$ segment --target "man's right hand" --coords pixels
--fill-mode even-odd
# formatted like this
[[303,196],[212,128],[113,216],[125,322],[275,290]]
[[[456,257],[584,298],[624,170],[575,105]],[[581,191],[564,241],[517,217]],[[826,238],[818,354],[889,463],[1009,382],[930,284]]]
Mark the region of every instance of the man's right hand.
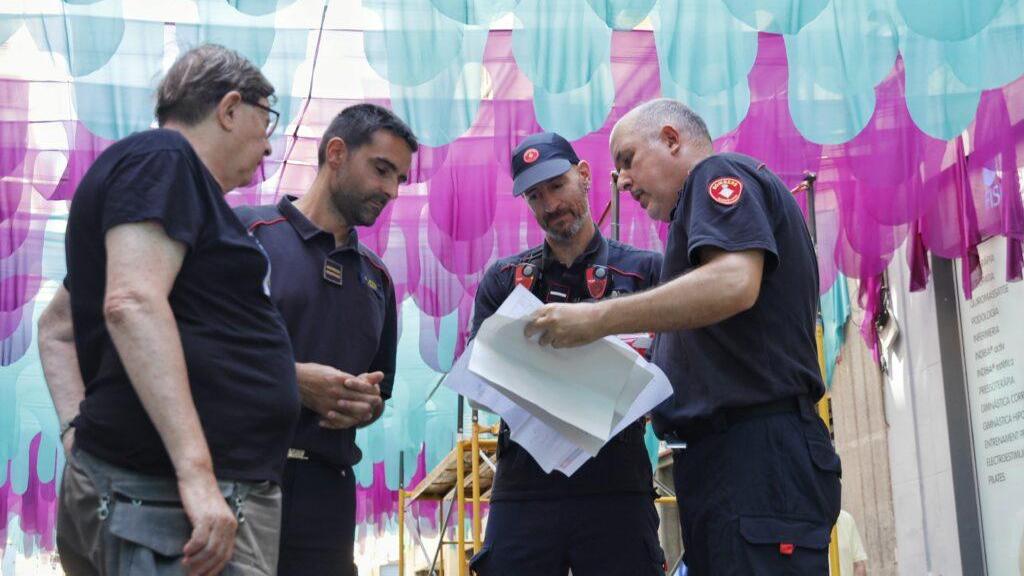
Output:
[[322,417],[321,425],[331,429],[353,428],[370,421],[382,403],[378,383],[365,376],[357,377],[329,366],[315,363],[301,363],[296,365],[300,392],[303,404]]
[[238,522],[220,490],[212,471],[192,473],[183,477],[179,477],[178,486],[183,506],[193,528],[190,540],[183,547],[184,557],[183,563],[190,576],[202,576],[219,574],[230,560],[233,553]]

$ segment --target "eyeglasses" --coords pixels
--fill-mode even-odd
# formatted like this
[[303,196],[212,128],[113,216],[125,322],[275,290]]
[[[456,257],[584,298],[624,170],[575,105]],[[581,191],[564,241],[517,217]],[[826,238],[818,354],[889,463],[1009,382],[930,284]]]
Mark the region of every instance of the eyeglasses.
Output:
[[266,137],[271,137],[277,126],[280,116],[279,112],[269,107],[252,100],[243,99],[242,102],[263,110],[267,112],[269,117],[269,122],[266,131]]

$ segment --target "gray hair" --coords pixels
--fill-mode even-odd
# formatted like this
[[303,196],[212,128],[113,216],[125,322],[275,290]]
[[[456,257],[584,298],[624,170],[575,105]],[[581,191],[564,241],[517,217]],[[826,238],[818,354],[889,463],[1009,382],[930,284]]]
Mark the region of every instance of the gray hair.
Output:
[[669,125],[674,127],[684,137],[699,145],[705,145],[711,149],[712,140],[704,120],[690,108],[678,100],[663,98],[646,102],[627,112],[616,125],[616,130],[621,125],[627,126],[634,132],[652,139],[656,139],[662,127]]
[[238,90],[244,102],[258,103],[261,98],[271,99],[275,89],[258,68],[244,57],[235,51],[215,44],[206,44],[190,50],[179,56],[157,87],[157,100],[155,115],[160,126],[171,120],[190,126],[200,123],[229,91]]

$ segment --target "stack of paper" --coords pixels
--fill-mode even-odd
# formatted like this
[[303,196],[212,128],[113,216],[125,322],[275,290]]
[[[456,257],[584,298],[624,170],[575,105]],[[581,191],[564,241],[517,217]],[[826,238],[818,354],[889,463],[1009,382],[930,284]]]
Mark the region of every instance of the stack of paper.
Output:
[[500,415],[510,427],[512,439],[528,451],[546,472],[558,470],[569,476],[597,453],[608,440],[670,396],[672,391],[666,376],[617,337],[609,337],[581,347],[561,349],[540,346],[535,339],[527,339],[523,334],[529,315],[543,304],[531,293],[519,285],[493,315],[482,324],[474,340],[453,367],[443,383],[476,404]]

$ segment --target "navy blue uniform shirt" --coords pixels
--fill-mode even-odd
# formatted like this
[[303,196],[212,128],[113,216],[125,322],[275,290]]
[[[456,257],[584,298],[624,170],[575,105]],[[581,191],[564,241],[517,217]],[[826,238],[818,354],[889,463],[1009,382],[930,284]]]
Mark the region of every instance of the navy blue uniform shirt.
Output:
[[[547,244],[498,261],[487,270],[476,294],[472,332],[474,336],[482,323],[496,311],[515,287],[515,269],[519,263],[529,263],[541,270],[532,292],[545,302],[576,302],[593,300],[587,286],[586,271],[591,265],[606,266],[609,278],[604,298],[637,292],[656,285],[661,264],[661,256],[656,253],[639,249],[614,241],[606,241],[598,230],[584,252],[571,266],[565,267],[550,252]],[[652,488],[652,470],[643,440],[644,430],[642,423],[631,425],[610,440],[595,457],[587,462],[570,478],[558,471],[547,475],[529,453],[508,438],[509,431],[503,421],[500,442],[500,456],[491,500],[563,498],[571,495],[622,492],[650,492]]]
[[86,391],[76,423],[76,446],[112,464],[152,475],[175,474],[165,447],[135,392],[108,333],[103,315],[107,260],[105,232],[121,224],[149,221],[159,222],[168,236],[188,247],[168,298],[180,336],[191,393],[210,451],[216,476],[225,480],[280,482],[287,446],[300,410],[292,352],[282,319],[266,293],[268,259],[223,198],[220,187],[181,134],[167,129],[137,133],[112,145],[98,157],[77,188],[70,212],[66,238],[67,276],[64,282],[70,293],[77,354]]
[[[336,247],[335,236],[318,228],[293,205],[294,198],[285,197],[276,205],[237,208],[237,213],[269,255],[271,263],[270,283],[272,300],[284,318],[291,340],[296,362],[324,364],[354,375],[381,370],[385,376],[380,386],[382,398],[390,398],[394,381],[397,347],[397,324],[396,299],[392,281],[382,261],[359,241],[354,228],[346,244]],[[355,443],[356,429],[332,430],[319,427],[320,416],[303,406],[292,447],[305,450],[336,467],[352,466],[359,462],[363,455]],[[325,272],[325,262],[329,258],[331,270]]]
[[740,154],[726,153],[711,156],[696,164],[686,182],[672,216],[661,278],[665,283],[700,266],[699,249],[709,245],[726,251],[763,250],[765,262],[759,297],[752,308],[708,327],[659,334],[655,344],[654,361],[667,374],[675,394],[654,411],[655,430],[660,434],[677,431],[726,407],[746,407],[806,394],[816,401],[825,392],[818,368],[815,329],[818,300],[818,270],[813,245],[799,206],[781,180],[757,160]]

